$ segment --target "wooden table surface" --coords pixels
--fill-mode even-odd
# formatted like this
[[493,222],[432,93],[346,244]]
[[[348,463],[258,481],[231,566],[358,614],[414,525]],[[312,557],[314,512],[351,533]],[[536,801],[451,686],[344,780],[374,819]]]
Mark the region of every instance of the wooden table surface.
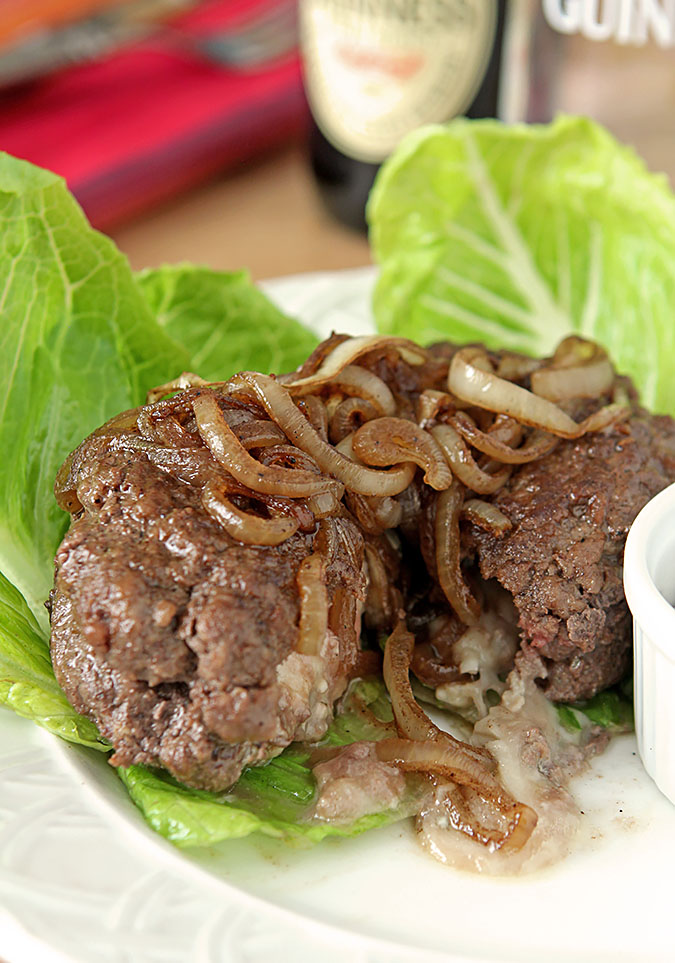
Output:
[[134,269],[187,260],[226,270],[247,268],[256,280],[309,271],[355,267],[371,264],[367,240],[364,235],[341,226],[322,208],[302,145],[291,145],[277,153],[192,191],[112,233],[113,239],[127,255]]

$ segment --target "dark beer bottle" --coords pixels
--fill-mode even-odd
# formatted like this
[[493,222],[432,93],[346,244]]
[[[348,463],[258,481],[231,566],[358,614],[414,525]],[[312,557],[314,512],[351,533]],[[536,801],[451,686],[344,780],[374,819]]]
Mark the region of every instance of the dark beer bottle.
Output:
[[310,152],[312,169],[327,208],[342,222],[359,229],[365,227],[365,204],[377,170],[405,134],[422,124],[447,121],[454,116],[497,117],[507,0],[300,0],[300,33],[306,91],[312,117]]

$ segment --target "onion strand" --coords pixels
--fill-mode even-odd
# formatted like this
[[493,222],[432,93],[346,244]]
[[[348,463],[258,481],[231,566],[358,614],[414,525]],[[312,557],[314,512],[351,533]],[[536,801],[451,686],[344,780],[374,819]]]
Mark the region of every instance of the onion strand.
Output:
[[436,560],[438,581],[448,601],[461,621],[468,626],[476,623],[480,614],[480,606],[462,577],[461,567],[459,519],[463,503],[463,493],[460,484],[455,482],[451,487],[437,496],[434,528],[436,551]]
[[332,479],[306,471],[265,465],[251,456],[226,422],[213,392],[204,392],[193,399],[193,407],[199,433],[214,457],[230,474],[253,491],[299,498],[337,489],[342,494],[341,487]]
[[366,423],[354,434],[353,449],[357,456],[367,464],[385,466],[401,463],[412,462],[424,469],[424,482],[434,489],[441,490],[449,487],[452,481],[452,476],[441,448],[433,436],[412,422],[399,418],[384,417]]
[[216,483],[208,481],[202,493],[202,502],[207,512],[218,522],[231,537],[246,544],[256,545],[277,546],[292,536],[300,528],[296,518],[265,518],[243,511],[235,506],[232,501],[219,490]]
[[270,377],[252,372],[244,372],[231,379],[226,390],[235,393],[242,391],[252,393],[282,429],[293,444],[314,458],[321,470],[334,476],[353,492],[369,495],[396,495],[408,487],[414,475],[414,465],[405,464],[383,471],[375,471],[352,461],[322,439],[296,406],[286,388]]
[[[470,347],[461,349],[454,355],[448,373],[448,388],[461,400],[481,408],[510,415],[526,425],[546,430],[567,439],[577,439],[590,429],[590,425],[603,424],[602,419],[591,422],[587,419],[579,425],[556,404],[485,369],[487,357],[482,349]],[[608,415],[603,415],[608,425],[619,415],[614,410]]]

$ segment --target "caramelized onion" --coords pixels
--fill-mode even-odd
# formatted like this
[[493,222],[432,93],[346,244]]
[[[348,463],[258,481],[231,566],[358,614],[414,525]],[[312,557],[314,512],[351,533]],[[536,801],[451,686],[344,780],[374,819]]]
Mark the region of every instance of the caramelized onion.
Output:
[[287,444],[284,436],[284,443],[268,446],[258,454],[258,458],[261,463],[268,466],[275,466],[295,470],[302,470],[310,474],[321,475],[320,470],[314,460],[303,451],[296,447]]
[[[380,761],[396,764],[403,772],[414,772],[431,775],[444,781],[441,799],[437,799],[433,808],[445,817],[449,829],[460,831],[491,850],[517,851],[525,845],[537,825],[537,813],[527,805],[519,802],[503,788],[496,777],[486,769],[483,762],[474,760],[461,750],[445,743],[385,738],[375,743],[375,752]],[[486,825],[485,815],[489,815],[492,825]],[[474,811],[480,807],[486,813]]]
[[416,407],[416,419],[418,424],[422,427],[426,427],[428,422],[432,421],[442,412],[448,412],[452,413],[456,410],[456,406],[451,396],[446,392],[433,389],[426,389],[420,393],[417,400]]
[[418,815],[418,831],[424,832],[430,818],[440,826],[441,819],[447,828],[460,832],[486,847],[489,851],[516,852],[526,844],[539,821],[536,812],[526,804],[518,802],[508,793],[486,793],[467,785],[457,785],[447,782],[438,788],[434,806]]
[[596,432],[625,420],[630,416],[630,408],[622,404],[617,403],[608,405],[591,414],[581,422],[579,427],[583,429],[582,434],[588,432]]
[[325,580],[326,576],[324,559],[320,555],[315,553],[304,559],[299,568],[296,579],[300,598],[300,613],[298,633],[297,651],[304,655],[319,655],[327,631],[329,606]]
[[504,534],[512,528],[512,522],[495,504],[478,499],[469,499],[463,503],[461,514],[462,518],[490,532],[498,537]]
[[502,442],[514,449],[522,440],[525,429],[516,419],[504,414],[497,414],[491,424],[487,428],[486,432],[491,439]]
[[212,393],[205,392],[194,398],[192,402],[200,435],[216,460],[238,480],[252,491],[289,497],[304,497],[328,490],[342,492],[334,480],[305,471],[266,466],[252,457],[245,449],[225,420],[215,397]]
[[376,471],[360,465],[346,457],[338,450],[322,440],[311,425],[298,409],[284,387],[270,377],[251,372],[244,372],[231,379],[226,388],[232,392],[243,391],[252,393],[280,426],[292,443],[312,456],[322,471],[332,474],[351,490],[361,494],[374,495],[396,495],[407,487],[414,476],[415,466],[409,463],[384,471]]
[[179,377],[156,387],[147,392],[146,399],[146,404],[152,404],[160,400],[177,391],[192,387],[204,387],[210,384],[198,375],[192,372],[183,372]]
[[370,402],[359,398],[348,398],[341,401],[336,408],[331,418],[330,425],[330,440],[335,444],[339,443],[343,438],[357,430],[362,425],[378,416],[378,412]]
[[490,474],[479,467],[473,458],[465,442],[453,427],[444,424],[437,425],[431,429],[431,434],[442,450],[452,470],[457,477],[466,487],[479,494],[492,494],[502,487],[510,473],[510,467],[505,467],[494,474]]
[[315,395],[308,394],[298,401],[298,406],[306,416],[308,420],[323,440],[328,441],[328,417],[325,404],[322,399]]
[[468,786],[487,793],[497,793],[501,788],[491,772],[486,769],[484,758],[476,757],[465,751],[469,746],[456,740],[447,733],[443,733],[448,739],[432,739],[425,741],[413,739],[386,739],[375,745],[379,760],[395,763],[405,771],[413,771],[437,775],[453,782]]
[[427,359],[426,351],[411,341],[404,338],[374,335],[350,338],[336,345],[312,374],[285,382],[285,386],[294,393],[297,389],[314,388],[334,380],[337,375],[363,355],[377,349],[395,348],[404,360],[413,365],[423,364]]
[[[495,374],[485,370],[487,359],[485,352],[478,348],[463,348],[456,353],[451,362],[448,377],[448,388],[460,399],[478,407],[510,415],[524,424],[546,430],[567,439],[574,439],[591,430],[598,430],[595,424],[610,424],[619,416],[613,410],[592,421],[588,419],[578,424],[553,402],[534,394],[526,389],[500,378]],[[600,416],[605,409],[595,415]]]
[[497,373],[500,377],[510,381],[519,381],[528,377],[541,366],[542,361],[506,351],[500,357],[497,368]]
[[409,671],[414,645],[414,637],[405,627],[403,622],[399,621],[397,627],[387,640],[385,647],[383,666],[384,679],[391,698],[394,715],[399,732],[411,739],[423,742],[430,741],[438,745],[439,741],[465,753],[471,760],[494,768],[494,761],[485,749],[473,747],[456,739],[436,726],[416,701],[413,695],[409,679]]
[[[379,760],[395,764],[403,770],[431,775],[455,784],[444,788],[448,796],[465,800],[461,820],[451,820],[451,825],[492,849],[507,847],[517,850],[523,846],[536,826],[537,816],[531,808],[515,800],[499,783],[494,760],[486,749],[462,742],[435,726],[413,698],[408,675],[414,643],[413,637],[400,622],[386,643],[383,669],[385,682],[390,693],[397,728],[409,738],[385,739],[377,742],[375,750]],[[481,816],[470,811],[473,793],[494,812],[508,821],[502,829],[488,828]]]
[[368,572],[368,582],[365,612],[367,623],[370,628],[382,629],[390,626],[393,615],[391,596],[390,590],[391,584],[384,562],[374,543],[367,541],[365,545],[365,554]]
[[378,521],[371,507],[369,498],[347,490],[344,499],[345,505],[354,517],[360,527],[365,534],[377,536],[384,530]]
[[[333,392],[338,391],[345,395],[362,399],[369,402],[376,410],[379,415],[392,415],[396,409],[396,403],[390,389],[384,381],[371,371],[356,365],[348,365],[318,389],[328,387]],[[301,396],[306,393],[315,391],[318,386],[314,383],[296,385],[292,383],[285,385],[294,397]]]
[[[347,435],[334,446],[336,451],[338,452],[346,458],[359,464],[362,464],[353,449],[354,432],[348,435]],[[413,466],[413,476],[414,474],[414,470],[415,466]]]
[[547,432],[537,430],[532,433],[525,444],[520,448],[515,448],[496,437],[497,432],[482,432],[476,425],[472,418],[465,412],[459,412],[449,420],[449,424],[467,441],[475,448],[483,453],[500,462],[508,464],[524,464],[538,459],[549,453],[560,442],[557,437]]
[[563,340],[556,350],[550,363],[533,372],[531,378],[531,388],[534,393],[554,402],[570,400],[576,398],[591,398],[598,397],[608,392],[614,382],[614,371],[605,351],[598,345],[575,336],[571,336]]
[[278,426],[272,421],[265,419],[252,419],[237,427],[236,433],[242,445],[248,450],[255,448],[265,448],[286,443],[286,437]]
[[463,493],[460,484],[456,480],[449,489],[438,494],[436,501],[436,514],[434,526],[438,581],[447,599],[459,618],[465,624],[474,625],[480,614],[480,607],[463,578],[461,571],[459,519],[463,503]]
[[391,698],[394,715],[399,732],[411,739],[423,741],[440,739],[442,732],[429,718],[415,700],[410,686],[409,671],[414,645],[414,637],[405,627],[403,622],[399,621],[394,631],[387,640],[385,647],[383,666],[384,681]]
[[412,462],[424,469],[424,481],[434,489],[439,490],[445,489],[451,484],[452,476],[442,450],[430,434],[412,422],[399,418],[383,417],[367,423],[354,434],[353,449],[357,456],[367,464],[384,466],[407,462]]
[[274,546],[278,545],[294,534],[299,526],[297,519],[287,518],[263,518],[244,511],[236,507],[228,497],[224,495],[213,481],[208,481],[202,493],[202,502],[206,510],[225,530],[232,537],[246,544]]
[[260,494],[249,492],[247,496],[264,505],[272,516],[283,516],[297,520],[299,531],[307,533],[313,532],[316,527],[316,517],[308,504],[309,500],[294,499]]
[[398,526],[402,517],[402,508],[397,500],[388,496],[383,497],[372,497],[368,499],[371,508],[375,519],[380,527],[384,530],[394,528]]
[[313,374],[321,364],[332,352],[338,345],[350,340],[350,336],[346,334],[336,334],[334,331],[330,336],[319,343],[306,360],[296,371],[288,375],[282,376],[282,382],[296,380]]
[[338,500],[333,492],[323,492],[308,497],[306,501],[307,506],[317,520],[334,514],[337,510],[338,504]]

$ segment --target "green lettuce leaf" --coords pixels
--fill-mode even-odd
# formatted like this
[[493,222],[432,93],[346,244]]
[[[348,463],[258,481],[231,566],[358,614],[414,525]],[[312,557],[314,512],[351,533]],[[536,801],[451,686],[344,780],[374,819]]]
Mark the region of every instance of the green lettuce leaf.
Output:
[[[223,379],[238,369],[293,370],[315,346],[317,337],[279,311],[242,273],[230,274],[185,266],[148,271],[136,278],[110,240],[92,230],[60,178],[2,154],[0,163],[0,302],[2,314],[0,372],[0,437],[7,455],[0,466],[0,565],[10,578],[0,575],[0,703],[68,740],[106,752],[110,748],[91,721],[75,713],[59,687],[50,662],[43,603],[51,587],[54,553],[69,519],[57,507],[51,490],[61,460],[91,431],[119,411],[142,402],[148,388],[191,369],[210,379]],[[292,748],[266,766],[246,772],[233,792],[224,797],[182,787],[168,776],[137,766],[120,774],[151,824],[179,845],[205,844],[255,831],[318,840],[328,833],[351,834],[399,817],[401,812],[370,815],[350,826],[334,827],[305,819],[314,795],[314,781],[304,753]],[[335,722],[327,744],[344,744],[365,731],[361,717],[347,714]],[[387,711],[380,690],[369,693],[371,700]]]
[[[63,458],[94,428],[119,411],[142,402],[148,388],[189,369],[219,380],[239,368],[290,370],[314,347],[315,337],[277,311],[244,276],[182,266],[145,272],[136,279],[111,241],[91,229],[60,177],[0,154],[0,439],[5,457],[0,465],[0,567],[8,577],[0,577],[0,702],[63,737],[97,749],[107,749],[92,723],[73,712],[57,684],[49,661],[43,604],[51,584],[54,552],[68,520],[53,501],[52,481]],[[674,355],[675,327],[671,322],[675,218],[672,198],[662,182],[648,175],[634,156],[588,122],[564,120],[549,128],[508,130],[495,124],[456,124],[414,135],[382,172],[370,205],[374,244],[384,267],[374,302],[381,327],[425,340],[474,338],[534,352],[546,351],[570,328],[603,340],[658,407],[674,408],[675,390],[662,369]],[[207,844],[253,832],[315,841],[330,833],[352,834],[406,815],[406,805],[339,827],[311,819],[314,784],[306,753],[293,746],[267,765],[247,771],[229,794],[201,793],[145,767],[132,767],[120,774],[149,823],[178,845]],[[364,729],[362,713],[346,708],[325,737],[329,746],[378,735]],[[606,701],[602,706],[573,707],[568,711],[609,719],[620,711]],[[370,707],[385,715],[390,709],[379,687],[361,692]]]
[[51,585],[55,551],[68,519],[55,503],[51,486],[62,460],[89,432],[116,413],[141,402],[148,387],[167,380],[189,366],[189,355],[160,329],[135,282],[127,262],[111,241],[91,228],[60,177],[0,153],[0,439],[0,569],[20,589],[37,618],[45,625],[43,605]]
[[569,704],[560,704],[556,706],[559,720],[568,731],[580,730],[595,725],[617,732],[629,732],[634,730],[633,687],[633,679],[630,675],[620,683],[595,695],[589,699]]
[[149,387],[171,379],[186,369],[200,371],[204,377],[222,378],[243,367],[292,370],[316,345],[315,335],[285,316],[242,274],[227,274],[187,266],[147,272],[136,281],[125,258],[110,240],[91,228],[60,177],[2,153],[0,167],[0,446],[11,455],[0,462],[0,568],[24,595],[39,620],[52,577],[52,558],[68,520],[53,501],[52,482],[63,459],[87,434],[116,413],[142,402]]
[[109,750],[109,745],[99,737],[96,726],[89,720],[77,714],[70,705],[55,679],[49,655],[48,645],[42,631],[21,594],[0,573],[0,701],[20,715],[30,719],[55,734],[69,741],[104,751]]
[[620,145],[603,129],[587,119],[562,117],[549,126],[506,126],[494,121],[456,121],[419,130],[408,137],[381,170],[372,193],[368,211],[372,248],[381,270],[373,301],[377,329],[429,343],[440,339],[485,341],[488,345],[539,355],[548,353],[572,330],[606,345],[619,370],[632,375],[648,408],[675,412],[675,383],[671,369],[675,351],[675,200],[664,177],[650,174],[633,151]]
[[[132,766],[120,771],[120,775],[134,801],[151,827],[179,847],[210,845],[223,840],[243,837],[253,832],[284,839],[316,843],[328,836],[353,836],[365,831],[409,816],[415,809],[415,783],[409,785],[403,799],[396,808],[365,815],[350,823],[336,824],[312,818],[310,809],[315,795],[315,782],[308,762],[309,754],[302,747],[292,746],[264,765],[245,770],[234,788],[227,793],[213,793],[197,790],[181,785],[165,773],[142,766]],[[386,735],[386,730],[369,721],[363,706],[368,707],[373,716],[383,722],[392,721],[391,706],[381,681],[360,681],[353,686],[345,701],[345,705],[330,727],[323,743],[328,746],[341,746],[362,739],[374,741]]]
[[167,334],[186,348],[190,355],[191,370],[208,380],[223,380],[241,370],[256,370],[264,373],[292,371],[306,359],[318,342],[317,337],[298,322],[284,315],[251,281],[247,272],[220,272],[199,266],[179,265],[144,271],[137,275],[137,281],[156,319]]

